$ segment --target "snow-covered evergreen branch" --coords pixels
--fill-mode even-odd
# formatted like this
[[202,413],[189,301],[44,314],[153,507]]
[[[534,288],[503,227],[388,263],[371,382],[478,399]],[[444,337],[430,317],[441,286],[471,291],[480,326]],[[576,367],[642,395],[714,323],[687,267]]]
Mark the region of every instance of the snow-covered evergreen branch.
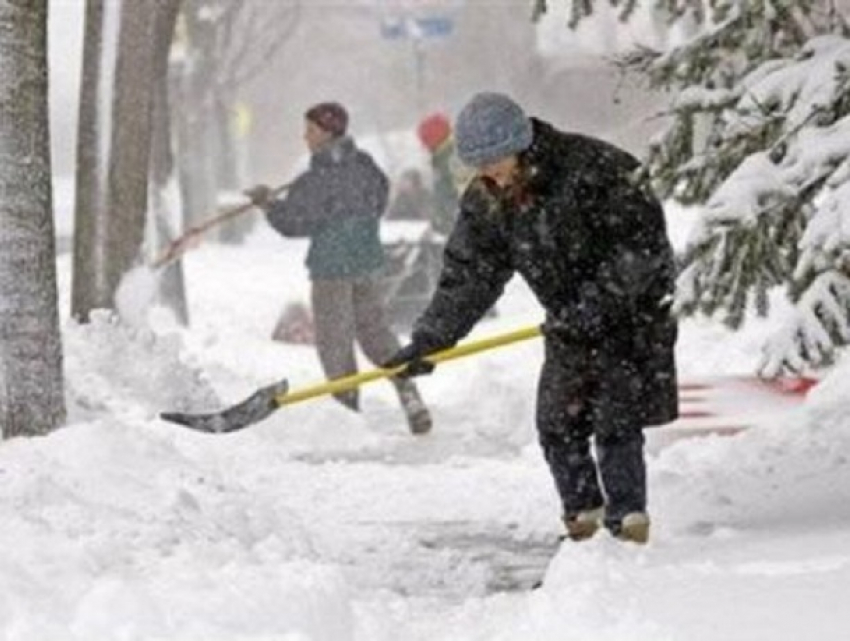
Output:
[[[675,308],[680,314],[719,314],[732,328],[741,325],[750,309],[768,313],[768,289],[783,285],[796,307],[796,317],[766,346],[765,373],[827,363],[835,349],[850,342],[850,286],[850,218],[850,44],[846,21],[833,2],[820,0],[646,0],[641,7],[661,14],[672,26],[688,20],[691,36],[661,52],[643,47],[620,59],[620,64],[646,74],[652,85],[671,91],[665,129],[651,142],[643,176],[652,182],[660,196],[703,207],[704,214],[691,237],[683,259]],[[590,18],[602,0],[571,3],[573,21]],[[609,4],[625,9],[621,0],[609,0]]]
[[[698,310],[710,314],[724,309],[727,323],[738,327],[753,299],[761,314],[767,311],[767,288],[786,283],[797,308],[797,316],[767,348],[781,350],[768,361],[798,367],[799,358],[821,365],[834,347],[847,343],[846,319],[849,298],[843,302],[840,297],[848,291],[832,282],[831,287],[818,287],[830,273],[840,280],[850,240],[841,230],[850,191],[846,186],[850,151],[850,41],[838,35],[813,37],[796,57],[761,66],[742,79],[737,102],[724,110],[719,155],[734,150],[741,140],[754,140],[753,131],[763,137],[762,150],[731,155],[739,161],[724,180],[711,188],[702,221],[690,241],[676,307],[684,314]],[[767,104],[774,131],[767,136],[768,127],[752,123],[752,117]],[[792,346],[798,350],[796,359],[787,353]],[[843,309],[845,317],[842,322],[837,314]],[[833,341],[827,350],[826,337]]]

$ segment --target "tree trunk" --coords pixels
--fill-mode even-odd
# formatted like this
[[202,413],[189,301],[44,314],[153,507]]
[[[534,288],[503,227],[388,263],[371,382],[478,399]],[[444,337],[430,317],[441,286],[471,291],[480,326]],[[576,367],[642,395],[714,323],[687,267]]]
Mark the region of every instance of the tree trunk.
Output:
[[[214,116],[211,123],[214,128],[214,138],[216,142],[217,184],[220,192],[238,192],[242,186],[238,160],[237,141],[233,124],[232,107],[234,102],[231,93],[218,87],[214,92],[213,102],[214,108]],[[235,244],[242,243],[253,227],[256,220],[255,216],[241,216],[219,227],[218,240],[224,243]]]
[[202,18],[204,3],[188,2],[184,13],[187,45],[186,59],[180,67],[175,69],[177,77],[175,81],[178,119],[175,124],[178,129],[177,141],[180,184],[185,225],[194,225],[216,214],[217,183],[215,150],[212,138],[213,134],[214,111],[212,86],[216,81],[214,70],[214,28],[210,21]]
[[79,104],[76,164],[73,267],[71,301],[71,316],[82,322],[88,322],[90,312],[105,295],[97,296],[106,288],[96,280],[102,272],[101,266],[104,230],[105,181],[102,177],[101,140],[104,133],[99,130],[103,117],[100,111],[99,96],[103,62],[103,29],[104,11],[103,0],[87,0],[85,19],[85,31]]
[[0,195],[0,364],[0,425],[4,437],[43,434],[59,426],[65,417],[62,371],[62,351],[58,319],[47,100],[47,0],[0,0]]
[[141,257],[146,222],[153,128],[153,112],[156,72],[157,31],[163,15],[173,11],[174,0],[116,1],[88,0],[79,125],[77,191],[75,219],[75,267],[72,314],[85,321],[94,308],[115,309],[115,294],[122,277]]
[[[171,109],[169,94],[169,54],[181,0],[166,0],[165,6],[158,16],[156,30],[157,44],[155,54],[155,83],[151,161],[151,211],[154,223],[151,232],[157,253],[175,238],[180,228],[180,212],[171,210],[166,194],[169,183],[174,173],[174,158],[172,142]],[[182,261],[175,261],[165,268],[159,279],[159,297],[161,302],[173,311],[178,322],[188,326],[189,319],[182,265]]]
[[122,277],[140,258],[144,235],[148,203],[148,191],[152,130],[157,12],[163,8],[165,0],[150,0],[143,2],[133,0],[121,2],[118,47],[115,69],[108,171],[108,187],[105,230],[104,275],[105,289],[100,294],[99,306],[114,309],[114,296]]
[[176,77],[172,86],[175,90],[172,94],[176,103],[175,113],[176,117],[178,160],[177,162],[184,224],[188,226],[194,225],[215,214],[215,169],[209,140],[208,109],[203,91],[198,89],[199,82],[197,72],[186,68],[192,65],[184,65],[175,70]]

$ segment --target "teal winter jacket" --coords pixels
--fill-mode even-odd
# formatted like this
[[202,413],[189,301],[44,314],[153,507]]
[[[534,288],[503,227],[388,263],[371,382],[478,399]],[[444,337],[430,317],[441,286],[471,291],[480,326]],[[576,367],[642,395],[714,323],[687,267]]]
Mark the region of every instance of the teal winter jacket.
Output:
[[309,169],[294,181],[285,198],[275,201],[267,212],[268,221],[275,230],[287,237],[310,237],[310,243],[306,263],[312,280],[349,279],[361,277],[381,269],[384,264],[384,254],[379,235],[379,222],[387,204],[389,185],[387,177],[368,154],[358,149],[350,138],[344,137],[334,141],[312,155]]

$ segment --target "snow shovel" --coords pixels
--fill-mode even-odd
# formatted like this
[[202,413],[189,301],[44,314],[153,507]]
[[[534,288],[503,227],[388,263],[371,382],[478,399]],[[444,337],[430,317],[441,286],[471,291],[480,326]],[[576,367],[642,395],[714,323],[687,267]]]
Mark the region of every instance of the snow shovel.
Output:
[[[184,234],[170,242],[150,265],[154,270],[164,267],[178,259],[188,250],[200,241],[201,234],[220,224],[250,211],[256,206],[250,201],[239,206],[229,209],[198,224],[189,228]],[[292,183],[288,183],[271,189],[270,196],[277,196],[289,188]]]
[[[286,379],[258,390],[241,402],[219,412],[203,414],[194,414],[175,412],[165,412],[160,415],[162,419],[202,432],[213,433],[224,433],[237,431],[262,421],[281,407],[324,395],[350,390],[370,382],[393,377],[404,370],[405,364],[392,368],[378,368],[331,380],[302,389],[289,391],[289,387]],[[531,326],[491,337],[468,342],[430,355],[425,360],[435,364],[453,360],[501,346],[541,336],[541,327]]]

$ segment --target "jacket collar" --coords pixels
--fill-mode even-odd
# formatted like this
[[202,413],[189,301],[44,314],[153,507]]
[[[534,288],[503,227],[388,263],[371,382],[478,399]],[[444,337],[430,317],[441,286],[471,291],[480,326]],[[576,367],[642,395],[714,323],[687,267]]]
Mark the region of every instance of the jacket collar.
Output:
[[352,155],[356,152],[356,147],[353,140],[348,136],[338,137],[333,139],[312,154],[311,161],[311,167],[325,167],[339,164],[346,158]]
[[556,182],[559,164],[551,143],[551,137],[555,130],[551,125],[536,118],[532,118],[533,140],[531,146],[520,154],[520,159],[529,191],[535,195],[548,194],[553,188]]

